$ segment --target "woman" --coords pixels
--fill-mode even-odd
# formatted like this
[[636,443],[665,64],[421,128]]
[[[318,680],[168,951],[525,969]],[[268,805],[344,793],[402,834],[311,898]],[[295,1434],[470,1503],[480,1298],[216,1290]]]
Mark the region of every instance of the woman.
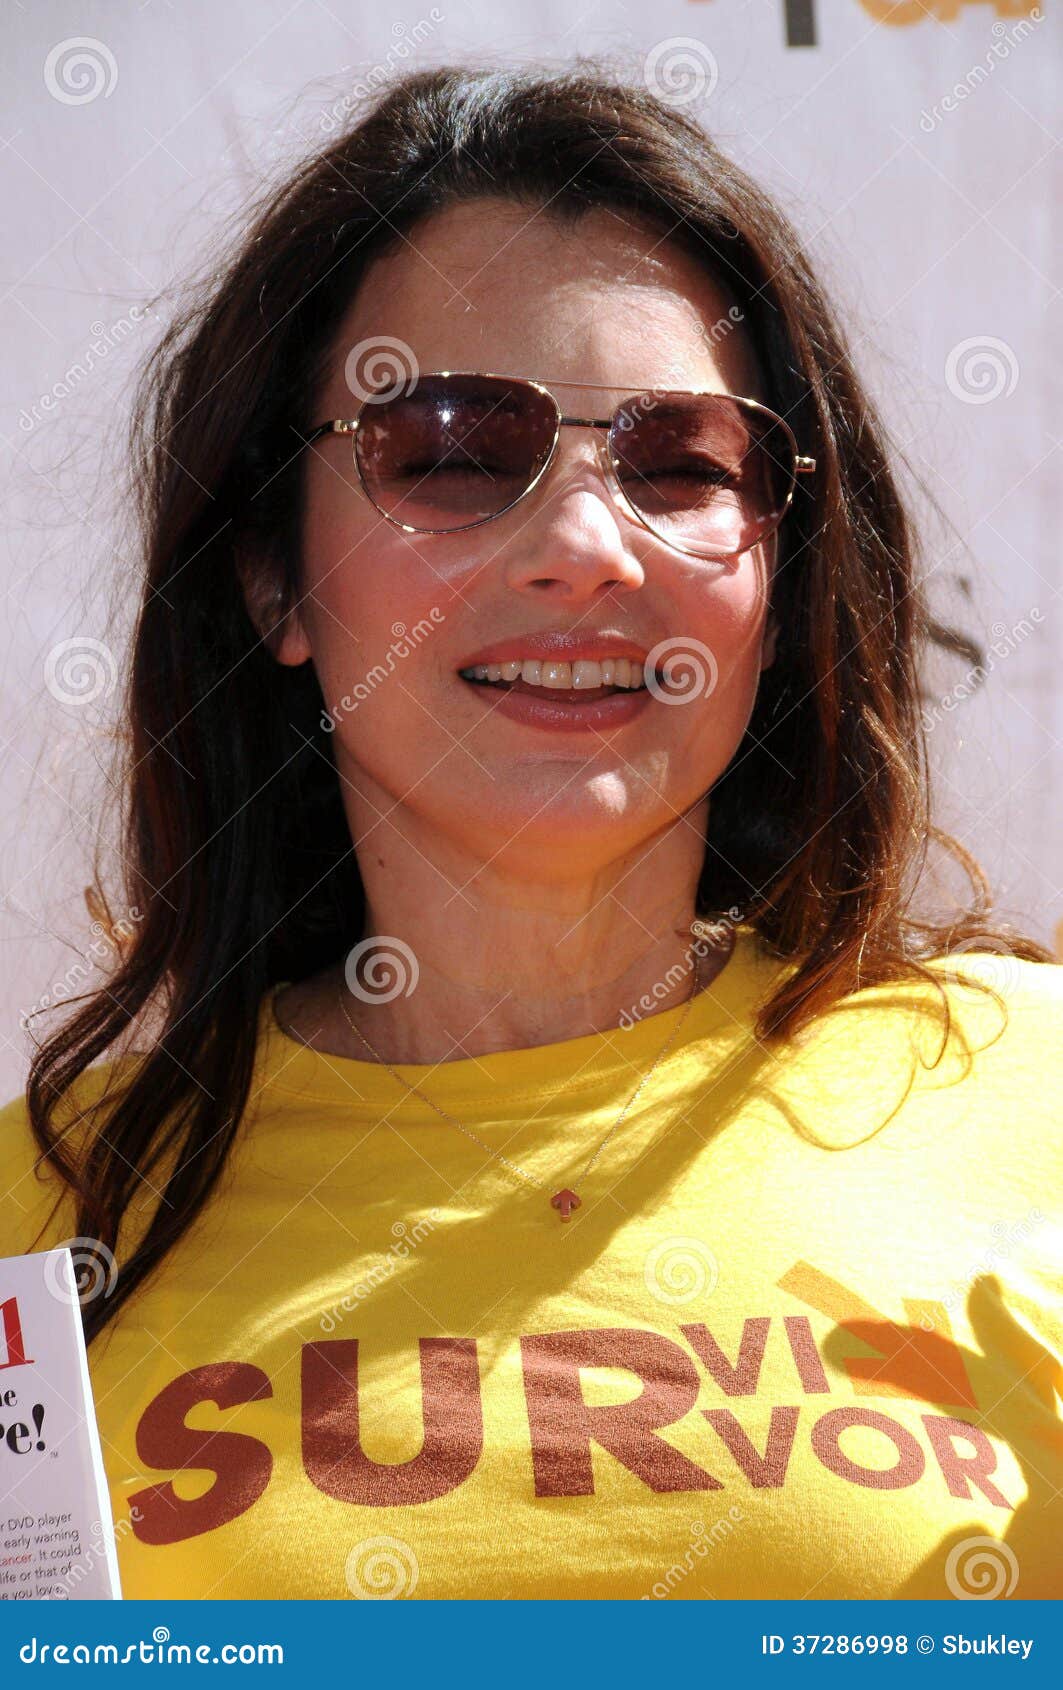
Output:
[[976,870],[971,905],[916,918],[911,889],[930,840],[916,660],[930,628],[884,438],[796,236],[762,192],[678,110],[583,66],[565,74],[440,69],[410,76],[255,211],[247,238],[155,354],[138,408],[135,454],[148,559],[130,680],[126,898],[138,914],[113,975],[37,1050],[27,1092],[4,1113],[8,1253],[73,1239],[126,1596],[855,1597],[1060,1594],[1050,1552],[1063,1480],[1053,1388],[1063,1343],[1060,1258],[1047,1217],[1061,1185],[1057,1134],[1061,973],[1037,944],[995,930]]

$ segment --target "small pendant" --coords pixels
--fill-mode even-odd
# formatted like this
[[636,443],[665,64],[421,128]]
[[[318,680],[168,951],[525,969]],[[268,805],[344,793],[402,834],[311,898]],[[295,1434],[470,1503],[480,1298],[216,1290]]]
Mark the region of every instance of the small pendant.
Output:
[[551,1205],[559,1211],[562,1221],[568,1221],[572,1211],[581,1205],[581,1200],[575,1191],[566,1187],[554,1194],[551,1199]]

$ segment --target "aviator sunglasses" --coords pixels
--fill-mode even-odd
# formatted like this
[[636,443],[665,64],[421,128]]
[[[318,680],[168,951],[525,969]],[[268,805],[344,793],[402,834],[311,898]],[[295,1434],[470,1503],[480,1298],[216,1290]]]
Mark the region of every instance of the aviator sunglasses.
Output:
[[[681,552],[721,560],[748,550],[777,530],[792,500],[797,475],[815,470],[815,458],[799,455],[794,434],[783,418],[755,400],[707,390],[644,390],[626,398],[605,418],[568,416],[544,381],[486,373],[446,371],[416,376],[406,385],[368,394],[353,418],[329,420],[313,428],[304,445],[330,434],[351,436],[356,470],[365,495],[388,522],[408,533],[452,533],[476,527],[516,507],[543,479],[555,455],[562,426],[605,431],[597,446],[605,476],[620,507],[635,521]],[[610,385],[554,381],[552,386],[631,393]]]

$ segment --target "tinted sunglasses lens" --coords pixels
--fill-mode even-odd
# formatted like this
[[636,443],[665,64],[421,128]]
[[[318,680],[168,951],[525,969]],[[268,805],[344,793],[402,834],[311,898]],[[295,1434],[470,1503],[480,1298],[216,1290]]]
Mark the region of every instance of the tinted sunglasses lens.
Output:
[[464,527],[502,512],[524,492],[548,460],[554,439],[556,413],[550,399],[533,388],[517,386],[500,377],[422,377],[412,391],[362,407],[354,449],[367,492],[380,510],[416,529],[441,531]]
[[727,556],[749,549],[777,525],[786,507],[794,479],[794,444],[781,420],[729,396],[666,394],[634,400],[622,409],[612,433],[612,448],[619,481],[627,498],[662,536]]

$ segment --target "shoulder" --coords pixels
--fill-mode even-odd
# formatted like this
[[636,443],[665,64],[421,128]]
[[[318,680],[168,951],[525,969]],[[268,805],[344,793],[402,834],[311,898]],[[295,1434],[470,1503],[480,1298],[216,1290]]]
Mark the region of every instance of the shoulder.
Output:
[[825,1138],[838,1145],[859,1141],[888,1123],[897,1142],[905,1131],[941,1137],[951,1125],[962,1127],[963,1143],[999,1160],[1014,1153],[1063,1182],[1063,1134],[1058,1131],[1058,1100],[1063,1084],[1063,966],[1031,961],[1000,952],[971,950],[929,960],[902,979],[867,986],[838,998],[788,1040],[770,1071],[771,1085],[803,1119],[816,1122]]
[[1063,965],[1019,958],[1004,950],[972,950],[938,958],[928,965],[942,989],[948,1010],[949,1030],[942,1066],[947,1076],[954,1071],[960,1081],[966,1080],[972,1097],[979,1101],[982,1095],[1020,1138],[1027,1129],[1035,1133],[1046,1157],[1052,1157],[1063,1173],[1063,1136],[1057,1130],[1060,1091],[1063,1087]]
[[[50,1158],[44,1154],[34,1134],[27,1097],[22,1092],[0,1106],[0,1257],[47,1249],[71,1237],[76,1219],[76,1198]],[[97,1104],[106,1105],[118,1064],[102,1063],[84,1071],[56,1111],[56,1135],[75,1158],[80,1153]]]
[[945,991],[950,1009],[966,1021],[991,1024],[995,1019],[1001,1023],[1001,1038],[1011,1053],[1026,1049],[1038,1051],[1043,1059],[1054,1060],[1063,1053],[1063,965],[1019,958],[1005,949],[971,949],[935,958],[926,965]]
[[907,977],[862,988],[839,999],[822,1017],[824,1023],[836,1019],[875,1047],[880,1037],[889,1040],[898,1025],[927,1024],[948,1025],[956,1039],[986,1049],[1001,1043],[1010,1056],[1018,1050],[1040,1050],[1043,1056],[1053,1060],[1063,1052],[1063,965],[1028,960],[1001,949],[980,951],[973,948],[923,960]]
[[32,1132],[28,1106],[24,1095],[18,1095],[0,1108],[0,1256],[13,1256],[50,1247],[62,1238],[62,1216],[54,1216],[61,1226],[58,1234],[48,1218],[57,1205],[68,1212],[68,1205],[64,1203],[64,1185],[48,1162],[41,1159],[41,1151]]

